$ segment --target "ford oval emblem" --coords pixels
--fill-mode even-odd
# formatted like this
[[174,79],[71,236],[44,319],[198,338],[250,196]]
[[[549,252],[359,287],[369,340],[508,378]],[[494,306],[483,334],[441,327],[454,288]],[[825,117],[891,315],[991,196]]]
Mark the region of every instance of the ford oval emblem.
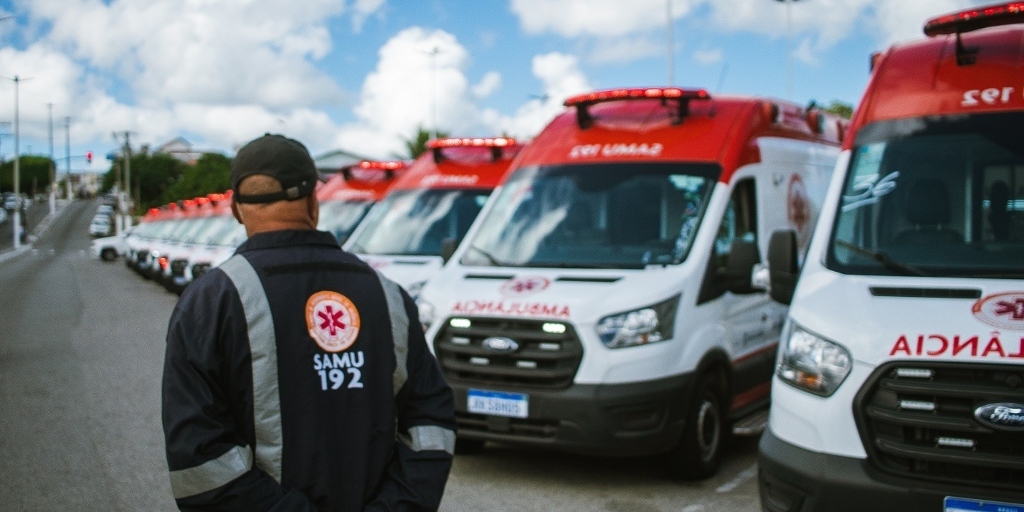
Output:
[[972,313],[980,320],[992,326],[1002,329],[1022,331],[1024,327],[1024,292],[1016,291],[995,294],[987,296],[977,301],[972,308]]
[[506,337],[490,337],[483,340],[482,344],[483,348],[497,352],[514,352],[519,349],[519,345],[516,341]]
[[1024,431],[1024,404],[1012,403],[996,403],[980,406],[975,411],[975,416],[978,421],[985,425],[999,430],[1014,431]]

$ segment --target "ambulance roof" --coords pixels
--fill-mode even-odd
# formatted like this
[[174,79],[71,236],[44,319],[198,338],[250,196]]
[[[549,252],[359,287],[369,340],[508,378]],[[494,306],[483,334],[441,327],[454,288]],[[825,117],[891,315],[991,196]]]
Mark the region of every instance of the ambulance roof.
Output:
[[418,157],[395,182],[393,189],[493,189],[500,183],[514,158],[522,148],[515,140],[507,138],[474,138],[456,139],[438,139],[428,143],[428,150]]

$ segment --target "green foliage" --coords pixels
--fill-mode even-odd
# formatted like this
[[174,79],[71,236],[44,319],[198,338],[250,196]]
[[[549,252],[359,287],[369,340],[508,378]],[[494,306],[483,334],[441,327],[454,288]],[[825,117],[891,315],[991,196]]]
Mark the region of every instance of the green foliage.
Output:
[[163,203],[202,196],[212,193],[221,193],[230,188],[230,169],[231,159],[223,155],[215,153],[206,153],[200,157],[195,164],[186,168],[180,179],[167,189],[163,197]]
[[[46,156],[22,155],[19,160],[20,191],[28,194],[44,192],[49,183],[52,161]],[[0,191],[13,191],[13,174],[14,160],[0,163]],[[36,190],[32,189],[34,182]]]
[[[130,164],[132,195],[138,194],[140,211],[163,204],[165,195],[170,188],[181,179],[187,165],[169,155],[161,153],[152,154],[146,153],[132,155]],[[104,177],[101,189],[106,192],[111,189],[119,176],[123,182],[123,157],[118,157]]]
[[833,100],[828,106],[823,109],[825,111],[837,115],[846,119],[850,119],[852,117],[854,110],[854,106],[850,104],[837,100]]
[[[414,159],[427,150],[427,143],[431,138],[431,132],[420,126],[415,134],[412,138],[403,140],[407,150],[406,158]],[[439,132],[437,134],[437,138],[445,138],[450,135],[446,132]]]

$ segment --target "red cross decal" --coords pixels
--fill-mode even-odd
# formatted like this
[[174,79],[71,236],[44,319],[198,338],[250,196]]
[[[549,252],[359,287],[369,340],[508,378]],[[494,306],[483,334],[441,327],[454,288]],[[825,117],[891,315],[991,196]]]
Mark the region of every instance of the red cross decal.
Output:
[[996,303],[996,308],[993,314],[1001,316],[1009,315],[1012,320],[1024,320],[1024,298],[1018,298],[1012,301],[1000,301]]
[[319,326],[321,329],[329,331],[331,336],[336,336],[338,329],[346,330],[346,326],[341,320],[344,313],[343,311],[334,312],[332,305],[329,304],[325,306],[324,310],[318,312],[317,315],[322,321]]
[[527,291],[530,291],[538,287],[542,283],[532,280],[526,280],[524,281],[519,281],[514,283],[511,287],[515,292],[520,293]]

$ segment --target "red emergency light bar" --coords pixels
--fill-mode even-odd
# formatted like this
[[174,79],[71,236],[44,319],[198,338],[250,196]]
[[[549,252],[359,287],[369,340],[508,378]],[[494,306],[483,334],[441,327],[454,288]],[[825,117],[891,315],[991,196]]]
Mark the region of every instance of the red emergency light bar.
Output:
[[207,197],[199,197],[194,200],[198,205],[203,205],[207,204],[211,202],[211,199]]
[[518,143],[515,139],[506,137],[498,137],[494,138],[453,138],[437,139],[428,141],[427,146],[430,149],[437,149],[459,147],[478,147],[501,148],[514,146]]
[[403,169],[408,165],[402,161],[364,161],[359,162],[358,166],[360,169],[381,170],[386,170],[391,171]]
[[182,203],[183,207],[190,208],[196,206],[197,203],[196,200],[191,199],[187,199],[182,201]]
[[147,215],[155,215],[159,214],[160,211],[159,208],[151,208],[147,211]]
[[930,20],[924,25],[924,34],[930,37],[939,35],[958,34],[984,28],[1011,24],[1024,23],[1024,2],[1011,2],[966,10],[937,17]]
[[645,99],[673,100],[678,102],[678,116],[672,120],[673,124],[679,124],[689,113],[689,101],[694,100],[711,100],[710,94],[705,89],[684,89],[672,87],[656,87],[652,88],[629,88],[605,90],[588,93],[568,98],[563,104],[567,107],[576,107],[577,121],[581,129],[588,129],[593,123],[593,118],[589,112],[588,107],[598,103],[617,101]]

